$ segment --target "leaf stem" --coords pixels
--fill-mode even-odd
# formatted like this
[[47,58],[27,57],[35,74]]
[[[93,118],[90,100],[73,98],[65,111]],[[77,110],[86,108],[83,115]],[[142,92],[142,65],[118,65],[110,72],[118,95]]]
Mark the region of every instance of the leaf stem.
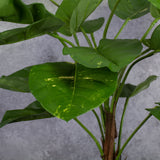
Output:
[[106,38],[109,27],[110,24],[114,14],[117,7],[120,2],[120,0],[117,0],[112,10],[107,22],[103,33],[103,38],[105,39]]
[[79,46],[80,46],[78,38],[75,32],[73,35],[75,41],[78,47]]
[[121,138],[123,126],[124,118],[126,111],[129,100],[129,98],[126,98],[126,99],[123,111],[121,119],[119,131],[118,144],[117,148],[119,149],[117,149],[118,151],[121,147]]
[[160,18],[156,18],[151,24],[143,36],[142,35],[141,42],[143,42],[143,41],[147,36],[150,32],[151,30],[160,19]]
[[95,110],[92,110],[92,111],[96,118],[98,123],[101,134],[103,142],[105,138],[104,139],[104,135],[101,122],[99,117]]
[[82,128],[86,131],[96,144],[98,148],[101,155],[102,157],[103,155],[103,151],[101,146],[99,142],[96,138],[84,125],[76,118],[74,119],[81,127]]
[[93,46],[90,40],[85,31],[81,26],[80,28],[88,44],[92,49],[93,47]]
[[49,33],[49,35],[60,40],[61,41],[63,41],[67,43],[73,47],[75,47],[75,45],[70,41],[60,36],[56,33],[57,34]]
[[94,33],[91,33],[90,35],[95,48],[97,48],[97,45],[95,40]]
[[98,108],[100,109],[101,119],[104,132],[105,132],[106,128],[105,127],[105,116],[103,106],[102,105]]
[[50,0],[55,6],[59,7],[61,6],[54,1],[55,0]]
[[119,159],[123,151],[127,145],[134,136],[139,130],[147,121],[152,115],[150,113],[140,124],[133,132],[126,141],[120,150],[116,158],[116,160],[120,160]]
[[117,39],[120,34],[124,28],[130,20],[130,18],[127,18],[123,24],[118,32],[114,38],[115,39]]

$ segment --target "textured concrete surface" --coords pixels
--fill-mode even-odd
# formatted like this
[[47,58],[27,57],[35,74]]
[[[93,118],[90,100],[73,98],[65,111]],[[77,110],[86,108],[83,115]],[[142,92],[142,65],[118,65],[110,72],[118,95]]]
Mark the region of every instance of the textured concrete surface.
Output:
[[[55,118],[53,119],[48,119],[29,122],[25,122],[12,124],[0,129],[0,160],[100,160],[99,153],[91,138],[73,121],[67,123],[61,120]],[[0,46],[0,75],[7,75],[24,67],[39,63],[61,61],[72,61],[68,56],[62,56],[62,45],[56,40],[46,35],[41,37],[36,38],[23,42],[10,45]],[[123,155],[129,160],[156,160],[160,159],[160,122],[154,118],[151,118],[145,126],[141,129],[128,146]],[[149,89],[130,100],[125,119],[122,142],[123,140],[123,143],[133,130],[144,118],[147,114],[145,109],[153,106],[155,101],[160,101],[160,88],[159,79],[157,81],[153,82]],[[33,95],[11,92],[6,90],[0,89],[0,117],[1,119],[6,110],[18,108],[23,108],[33,101],[34,101]],[[136,65],[130,74],[127,81],[136,84],[146,79],[150,75],[154,74],[159,75],[160,65],[160,56],[157,55]],[[139,19],[134,20],[129,23],[121,34],[119,38],[140,38],[148,27],[153,19],[149,14]],[[96,137],[100,136],[97,123],[92,113],[88,113],[79,117],[86,124]],[[112,38],[117,32],[123,21],[116,17],[114,17],[109,30],[109,37]],[[100,17],[103,16],[108,17],[110,12],[105,1],[90,18]],[[54,13],[56,8],[47,0],[24,0],[25,3],[38,2],[45,2],[46,7],[52,12]],[[8,29],[23,25],[16,25],[14,24],[1,22],[0,27],[0,32]],[[121,99],[117,111],[117,121],[119,121],[122,110],[124,99]],[[102,30],[95,33],[97,41],[102,37]],[[81,35],[80,36],[81,44],[85,45],[85,41]]]

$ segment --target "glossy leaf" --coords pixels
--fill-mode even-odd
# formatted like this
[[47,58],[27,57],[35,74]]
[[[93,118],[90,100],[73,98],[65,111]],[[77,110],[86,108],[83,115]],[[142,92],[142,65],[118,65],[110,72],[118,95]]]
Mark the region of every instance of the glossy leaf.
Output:
[[156,106],[158,107],[147,109],[146,110],[148,111],[156,118],[159,120],[160,120],[160,106]]
[[0,123],[0,128],[2,128],[2,127],[11,123],[19,122],[24,121],[36,120],[41,119],[55,117],[49,113],[43,108],[42,107],[38,101],[34,101],[36,102],[31,103],[29,106],[24,109],[10,110],[6,112],[1,122]]
[[2,76],[0,79],[0,88],[6,89],[19,92],[30,92],[28,81],[29,77],[29,74],[31,67],[27,67],[8,76]]
[[153,32],[151,38],[151,44],[150,48],[154,50],[160,50],[160,44],[159,46],[160,38],[160,26],[159,24]]
[[45,109],[50,113],[63,120],[68,121],[97,107],[101,104],[110,96],[111,96],[115,89],[117,80],[117,74],[110,71],[106,68],[97,69],[93,69],[87,68],[79,64],[74,64],[62,62],[57,63],[49,63],[38,65],[32,68],[30,74],[29,83],[30,85],[30,89],[32,93]]
[[58,31],[66,35],[71,36],[72,34],[70,32],[70,21],[73,11],[77,6],[80,0],[63,0],[60,6],[56,12],[55,16],[62,20],[64,23],[65,21],[65,25]]
[[82,47],[68,48],[64,48],[63,52],[66,56],[66,54],[70,54],[73,59],[79,63],[87,67],[91,68],[95,68],[108,67],[111,71],[116,72],[120,71],[119,70],[127,65],[133,61],[140,53],[142,49],[142,45],[141,45],[140,41],[136,40],[119,40],[121,39],[116,40],[104,39],[102,41],[101,39],[99,46],[96,50],[92,48]]
[[58,30],[58,29],[62,27],[63,23],[62,21],[53,16],[51,16],[44,19],[43,19],[32,24],[26,27],[22,28],[18,28],[10,30],[0,33],[0,45],[15,43],[21,41],[23,41],[29,39],[46,34],[49,32],[53,32]]
[[[133,19],[138,18],[148,13],[149,11],[150,3],[146,0],[121,0],[117,7],[117,8],[115,12],[116,15],[122,19],[126,19],[128,18]],[[117,0],[108,0],[109,6],[111,10],[113,9]]]
[[152,16],[152,17],[157,18],[159,18],[160,16],[160,9],[159,9],[153,5],[151,5],[150,8],[150,12]]
[[[97,18],[99,19],[85,21],[81,26],[84,30],[86,33],[92,33],[100,29],[104,23],[104,19],[102,16],[101,18]],[[81,32],[81,29],[77,30],[80,32]]]
[[160,1],[158,0],[147,0],[150,2],[156,7],[160,9]]
[[121,97],[128,97],[126,98],[132,97],[136,95],[146,89],[149,88],[150,84],[157,79],[157,76],[153,75],[151,76],[150,76],[144,81],[136,86],[131,84],[128,84],[124,85],[122,92],[120,96]]
[[77,6],[74,10],[71,17],[70,24],[70,30],[72,34],[77,31],[78,31],[78,30],[80,26],[85,20],[99,5],[102,1],[103,0],[80,0]]

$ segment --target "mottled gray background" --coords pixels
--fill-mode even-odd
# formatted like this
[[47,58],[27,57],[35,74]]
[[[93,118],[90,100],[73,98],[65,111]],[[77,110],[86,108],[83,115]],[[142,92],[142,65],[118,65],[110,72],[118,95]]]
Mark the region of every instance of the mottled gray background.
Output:
[[[100,160],[99,153],[95,145],[90,137],[73,121],[67,123],[61,120],[55,118],[53,119],[37,120],[37,121],[12,124],[0,129],[0,160]],[[40,63],[52,61],[72,61],[68,56],[62,56],[62,45],[56,40],[46,35],[41,37],[36,38],[23,42],[10,45],[0,46],[0,75],[7,75],[24,67]],[[160,122],[154,118],[151,118],[145,126],[141,129],[128,146],[124,153],[124,157],[128,156],[128,160],[156,160],[160,159]],[[147,114],[146,108],[153,107],[155,101],[160,101],[160,84],[159,86],[160,79],[152,83],[151,87],[144,92],[133,98],[130,101],[125,119],[123,137],[123,143],[133,130],[144,118]],[[6,90],[0,89],[0,120],[7,109],[23,108],[33,101],[34,101],[33,95],[28,94],[12,92]],[[160,65],[160,56],[157,55],[144,61],[135,66],[129,76],[128,81],[134,84],[137,84],[145,79],[150,75],[154,74],[159,75]],[[119,38],[140,38],[148,27],[153,19],[149,14],[139,19],[129,22],[129,23],[121,34]],[[98,138],[100,135],[97,123],[92,113],[88,113],[79,117]],[[108,17],[110,11],[105,1],[89,18],[102,17],[100,16]],[[109,37],[112,38],[117,32],[123,21],[116,17],[114,17],[109,30]],[[24,0],[25,3],[38,2],[43,2],[50,11],[54,13],[56,9],[48,0]],[[9,23],[0,22],[0,31],[2,31],[13,28],[13,27],[22,26]],[[121,99],[117,111],[117,121],[119,121],[122,110],[122,105],[125,99]],[[95,34],[98,41],[102,36],[102,29]],[[80,35],[81,45],[86,43],[81,34]]]

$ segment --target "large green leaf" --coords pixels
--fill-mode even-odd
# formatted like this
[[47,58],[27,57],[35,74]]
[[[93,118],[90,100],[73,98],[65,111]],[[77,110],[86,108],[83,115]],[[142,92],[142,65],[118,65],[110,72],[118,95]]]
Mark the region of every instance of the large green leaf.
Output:
[[150,2],[156,7],[160,9],[160,1],[158,0],[147,0]]
[[7,111],[4,116],[1,122],[0,123],[0,128],[8,124],[17,122],[26,121],[41,119],[55,117],[49,113],[42,107],[38,101],[34,101],[36,102],[31,103],[29,106],[24,109],[12,110]]
[[47,111],[55,116],[64,120],[68,121],[97,107],[101,104],[110,96],[111,96],[115,89],[117,80],[117,73],[112,72],[106,68],[97,69],[93,69],[87,68],[79,64],[74,64],[62,62],[57,63],[48,63],[35,66],[31,69],[29,81],[30,89],[32,93],[41,104]]
[[155,18],[159,18],[160,16],[160,9],[159,9],[153,5],[150,6],[150,11],[151,15]]
[[62,27],[63,23],[62,21],[53,16],[51,16],[44,19],[40,20],[26,27],[22,28],[18,28],[10,30],[0,33],[0,45],[9,44],[25,40],[29,39],[46,34],[49,32],[53,32],[58,30],[58,29]]
[[[150,3],[146,0],[121,0],[115,12],[115,14],[119,17],[123,19],[127,19],[128,18],[133,19],[138,18],[148,13],[149,11]],[[111,10],[113,9],[117,0],[108,0],[109,6]]]
[[19,92],[30,92],[28,81],[29,77],[29,74],[31,67],[27,67],[8,76],[2,76],[0,79],[0,88],[6,89]]
[[154,50],[160,50],[160,44],[159,46],[160,38],[160,26],[159,24],[153,32],[151,37],[151,41],[150,44],[151,42],[150,48]]
[[92,68],[96,68],[107,67],[114,72],[118,72],[119,70],[127,65],[133,61],[140,53],[142,49],[142,46],[139,40],[131,40],[127,39],[123,40],[117,39],[118,40],[102,39],[100,42],[99,46],[96,50],[92,48],[83,47],[65,48],[64,48],[63,52],[66,56],[66,54],[70,54],[73,59],[79,63],[87,67]]
[[63,0],[60,6],[56,12],[55,16],[62,20],[64,23],[65,21],[65,25],[58,31],[66,35],[71,36],[72,34],[70,32],[70,21],[73,11],[77,6],[80,0]]
[[102,1],[103,0],[80,0],[77,6],[74,10],[71,17],[70,24],[70,29],[71,33],[73,33],[77,31],[78,31],[78,30],[80,26],[89,15],[97,8]]
[[120,97],[128,97],[126,98],[132,97],[138,94],[144,90],[148,88],[149,88],[150,84],[157,79],[157,76],[153,75],[151,77],[150,75],[147,79],[136,86],[131,84],[125,84],[124,86],[121,94]]
[[156,106],[155,108],[145,109],[148,111],[156,118],[159,120],[160,120],[160,106]]
[[[92,33],[100,29],[104,23],[104,18],[102,17],[97,19],[85,21],[81,26],[84,30],[86,33]],[[81,31],[80,27],[78,31],[81,32]]]

